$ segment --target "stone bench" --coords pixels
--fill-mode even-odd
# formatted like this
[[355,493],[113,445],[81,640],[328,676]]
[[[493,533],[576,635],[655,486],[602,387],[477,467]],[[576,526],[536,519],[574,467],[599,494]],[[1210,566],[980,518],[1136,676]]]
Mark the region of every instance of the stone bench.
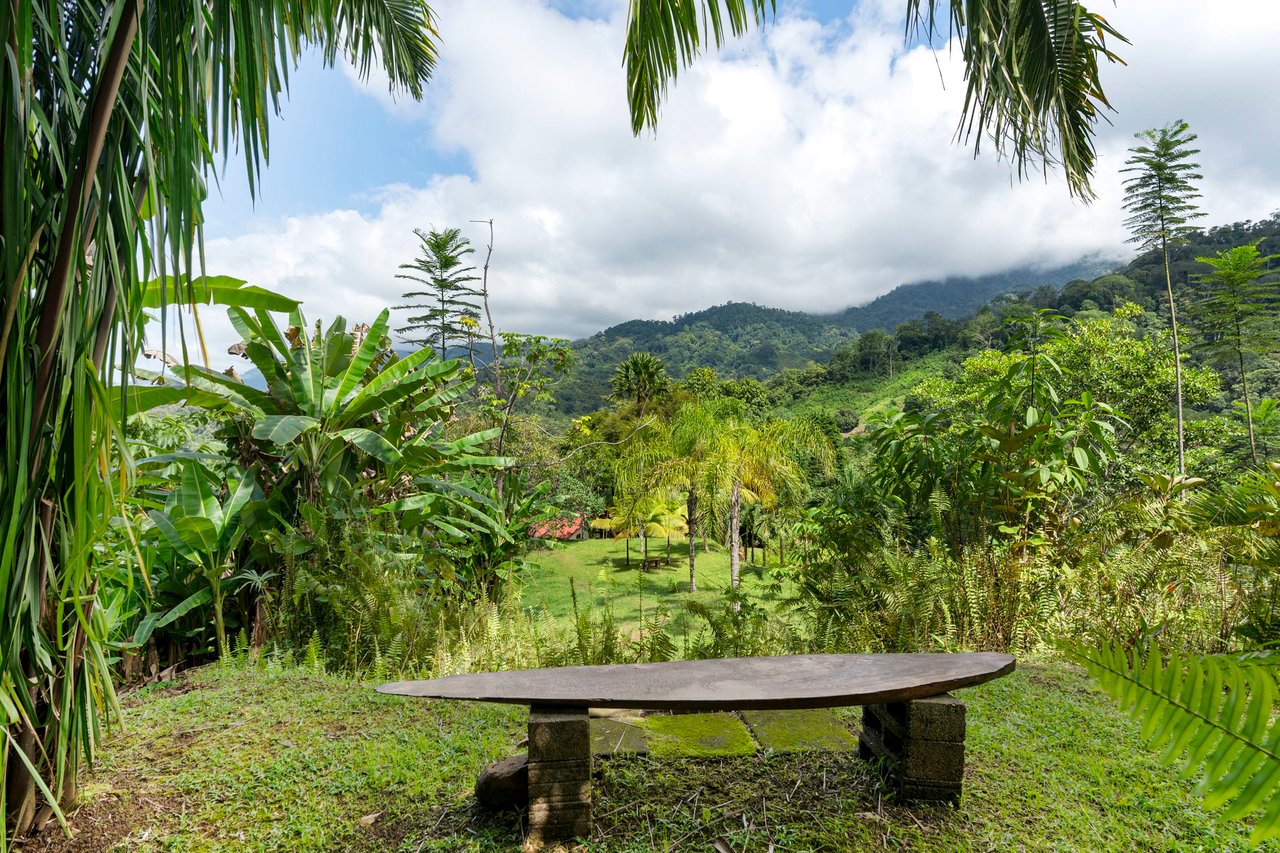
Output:
[[529,706],[527,781],[529,832],[534,842],[552,842],[590,835],[592,805],[590,708],[624,708],[673,711],[743,711],[863,706],[863,725],[859,745],[860,756],[877,762],[890,786],[905,799],[959,803],[964,765],[965,707],[948,692],[1003,676],[1016,668],[1013,657],[1001,653],[959,654],[803,655],[507,671],[384,684],[377,688],[381,693],[432,698],[524,704]]

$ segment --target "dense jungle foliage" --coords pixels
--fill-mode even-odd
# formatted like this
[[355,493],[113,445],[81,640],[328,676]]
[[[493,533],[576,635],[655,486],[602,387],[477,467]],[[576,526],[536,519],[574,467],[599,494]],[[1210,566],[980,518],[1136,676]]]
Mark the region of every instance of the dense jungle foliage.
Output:
[[[119,678],[148,680],[175,666],[258,649],[284,650],[335,671],[414,675],[518,664],[590,663],[805,651],[1016,650],[1063,643],[1106,673],[1098,648],[1141,662],[1270,650],[1280,641],[1280,461],[1280,364],[1273,324],[1280,309],[1274,258],[1252,251],[1260,282],[1247,320],[1261,344],[1232,351],[1209,323],[1225,246],[1275,243],[1280,220],[1203,231],[1175,266],[1186,314],[1187,473],[1179,476],[1171,400],[1174,361],[1148,258],[1090,281],[1000,296],[966,319],[948,320],[937,313],[847,338],[826,360],[756,378],[723,378],[710,364],[693,367],[678,381],[655,353],[632,353],[613,371],[611,403],[556,429],[544,415],[576,355],[567,342],[507,333],[490,364],[441,359],[431,346],[401,356],[393,346],[388,311],[367,325],[309,323],[296,307],[282,326],[268,309],[230,308],[243,342],[232,349],[264,376],[264,390],[204,367],[184,366],[131,392],[139,408],[165,404],[130,418],[126,445],[138,472],[106,548],[114,566],[99,589]],[[729,583],[711,600],[690,597],[687,616],[657,607],[628,625],[585,604],[568,623],[520,606],[522,587],[558,529],[627,541],[627,561],[687,564],[689,593],[700,592],[698,566],[713,541],[730,556]],[[747,561],[763,567],[765,587],[741,580]]]
[[[7,86],[0,88],[2,328],[0,603],[0,850],[64,817],[107,724],[121,717],[117,686],[150,683],[203,663],[384,678],[510,667],[815,652],[1061,648],[1142,721],[1142,734],[1164,761],[1200,778],[1205,804],[1256,823],[1256,840],[1280,834],[1280,723],[1274,720],[1280,616],[1280,381],[1276,246],[1280,217],[1197,231],[1190,130],[1183,121],[1143,133],[1125,172],[1127,222],[1144,255],[1103,277],[1045,271],[1031,281],[942,282],[825,319],[736,304],[663,323],[628,323],[581,345],[500,327],[489,308],[489,246],[480,271],[460,230],[419,232],[423,255],[404,264],[406,316],[307,318],[298,299],[204,271],[203,203],[221,157],[240,147],[253,193],[289,76],[307,50],[419,99],[437,64],[439,33],[432,8],[419,3],[163,4],[78,2],[0,6]],[[962,124],[967,145],[993,138],[1019,175],[1052,163],[1075,198],[1093,200],[1094,126],[1108,104],[1097,73],[1123,35],[1071,0],[968,12],[955,0],[949,16],[906,3],[908,37],[933,44],[948,19],[967,68]],[[654,127],[669,83],[705,49],[766,22],[772,3],[631,4],[623,62],[633,132]],[[559,538],[610,536],[638,561],[635,618],[568,584],[569,616],[525,605],[521,594]],[[229,313],[237,365],[215,370],[199,317],[215,305]],[[660,605],[643,604],[645,571],[680,561],[682,573]],[[918,317],[907,306],[991,287],[982,305],[940,304]],[[728,558],[721,585],[706,582],[711,555]],[[397,350],[393,327],[413,338]]]

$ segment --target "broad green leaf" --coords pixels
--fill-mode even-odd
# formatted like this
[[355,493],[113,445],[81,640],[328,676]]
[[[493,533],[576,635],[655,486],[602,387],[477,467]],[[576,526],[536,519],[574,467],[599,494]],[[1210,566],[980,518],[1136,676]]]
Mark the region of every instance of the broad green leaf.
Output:
[[207,569],[215,568],[219,561],[218,546],[218,530],[213,521],[207,518],[185,516],[175,519],[174,525],[178,533],[193,551],[200,555],[199,563]]
[[158,611],[148,614],[140,623],[134,635],[133,642],[134,646],[142,646],[147,642],[154,629],[164,627],[182,617],[192,610],[208,603],[212,598],[212,591],[206,586],[189,596],[177,605],[167,611]]
[[142,385],[132,384],[126,387],[118,387],[114,389],[118,411],[121,397],[127,413],[134,414],[149,411],[160,406],[182,403],[208,409],[220,409],[228,403],[225,397],[190,386],[184,387],[168,385]]
[[143,285],[142,308],[159,308],[163,305],[217,304],[226,306],[282,312],[287,312],[296,308],[301,302],[229,276],[199,276],[187,282],[181,277],[169,276],[152,280]]
[[348,367],[337,390],[335,405],[342,406],[347,398],[363,380],[365,374],[381,346],[381,342],[387,333],[389,313],[389,309],[384,309],[370,327],[351,363]]
[[172,496],[176,507],[180,509],[183,516],[207,518],[216,526],[222,521],[222,508],[216,497],[212,477],[202,465],[191,463],[184,465],[179,487]]
[[260,416],[274,407],[274,403],[268,394],[222,374],[193,365],[187,365],[179,370],[186,382],[190,386],[223,398],[245,413],[255,416]]
[[152,510],[148,514],[169,545],[181,556],[188,561],[197,565],[201,564],[201,557],[184,538],[168,514],[158,510]]
[[253,438],[283,446],[290,444],[305,432],[318,428],[320,423],[317,419],[300,415],[270,415],[262,418],[256,422],[252,431]]
[[388,440],[378,433],[362,428],[349,428],[338,431],[338,434],[352,445],[367,453],[383,463],[392,464],[400,459],[400,453]]

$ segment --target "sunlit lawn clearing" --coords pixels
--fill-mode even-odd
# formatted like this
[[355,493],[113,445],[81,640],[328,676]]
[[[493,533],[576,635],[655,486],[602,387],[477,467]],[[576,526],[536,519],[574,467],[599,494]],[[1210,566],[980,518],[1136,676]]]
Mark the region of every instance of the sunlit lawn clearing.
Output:
[[[687,614],[685,603],[692,598],[713,606],[721,600],[730,580],[729,554],[723,546],[712,543],[708,552],[699,540],[696,555],[697,594],[689,596],[688,540],[671,539],[671,563],[642,571],[643,552],[639,539],[631,539],[629,567],[625,540],[592,539],[555,544],[532,552],[528,559],[534,564],[522,577],[521,606],[536,612],[544,610],[557,620],[572,619],[574,612],[573,596],[576,591],[579,612],[590,608],[597,617],[610,607],[616,622],[627,632],[638,628],[642,607],[646,618],[658,607],[664,607],[672,618],[668,632],[678,639],[686,630],[696,632],[704,622]],[[751,598],[772,606],[795,590],[790,582],[776,583],[772,570],[777,569],[777,550],[770,546],[768,567],[761,564],[761,550],[754,550],[755,562],[742,561],[741,574],[744,590]],[[667,540],[649,539],[649,559],[666,559]]]

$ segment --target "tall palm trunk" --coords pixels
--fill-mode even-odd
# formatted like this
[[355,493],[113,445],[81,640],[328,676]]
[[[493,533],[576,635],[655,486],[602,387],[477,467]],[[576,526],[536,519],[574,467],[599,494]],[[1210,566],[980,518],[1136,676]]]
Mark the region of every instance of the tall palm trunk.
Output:
[[689,594],[696,593],[696,529],[697,497],[695,488],[690,487],[687,497],[687,515],[689,562]]
[[1179,474],[1186,474],[1182,376],[1180,352],[1180,340],[1170,268],[1167,237],[1162,237],[1162,248],[1167,292],[1171,321],[1173,346],[1175,358],[1175,388],[1177,441]]
[[[1253,419],[1245,369],[1243,344],[1237,347],[1238,362],[1246,414],[1247,427],[1252,463],[1257,466],[1258,460]],[[1244,341],[1241,325],[1237,316],[1236,323],[1236,339],[1239,343]]]
[[735,590],[739,587],[740,571],[740,546],[741,540],[740,529],[741,507],[741,482],[735,479],[731,489],[730,502],[729,537],[731,586]]

